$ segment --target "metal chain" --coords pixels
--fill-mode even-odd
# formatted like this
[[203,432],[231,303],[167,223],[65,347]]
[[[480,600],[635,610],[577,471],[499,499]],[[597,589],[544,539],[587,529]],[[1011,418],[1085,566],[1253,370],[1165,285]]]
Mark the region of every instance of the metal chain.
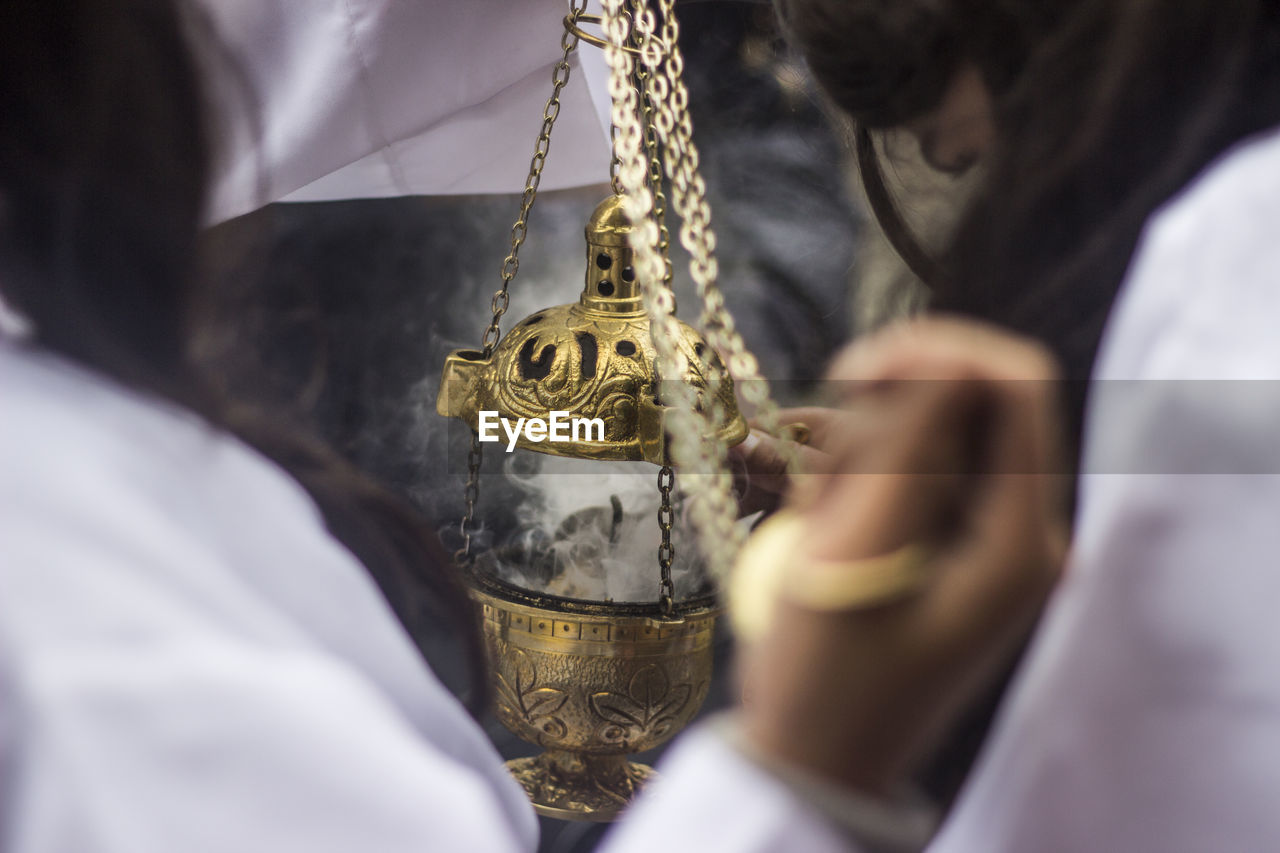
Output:
[[[658,251],[664,263],[663,285],[668,289],[672,286],[674,268],[669,254],[670,236],[666,221],[666,201],[661,151],[654,121],[656,112],[648,94],[646,80],[650,72],[641,65],[634,68],[635,87],[640,94],[645,148],[648,158],[648,183],[653,196],[653,216],[659,231]],[[675,550],[671,539],[675,516],[672,501],[672,492],[674,485],[674,469],[668,464],[660,469],[657,482],[661,500],[657,516],[661,540],[658,550],[660,574],[659,606],[664,616],[671,617],[675,614],[672,568],[675,557]],[[632,43],[636,41],[633,29]]]
[[621,162],[617,152],[617,136],[618,130],[617,126],[610,124],[610,130],[611,150],[610,173],[610,181],[614,195],[623,195],[624,191],[620,181],[619,172],[621,166]]
[[[712,334],[706,335],[712,346],[703,354],[700,372],[707,385],[705,396],[695,399],[695,420],[700,422],[702,450],[698,462],[702,475],[694,479],[701,486],[692,497],[690,516],[698,530],[700,546],[717,577],[724,579],[744,536],[737,527],[737,503],[727,462],[727,447],[719,438],[728,417],[721,399],[721,374],[712,362],[718,342]],[[654,35],[654,13],[647,9],[642,21],[636,18],[641,42],[641,62],[647,69],[645,98],[657,110],[650,120],[654,131],[661,141],[668,177],[685,177],[683,184],[701,179],[697,171],[697,153],[682,150],[672,129],[683,123],[691,129],[687,107],[687,90],[681,98],[672,82],[671,57],[678,54],[678,34],[673,9],[663,6],[663,37]],[[676,211],[681,219],[681,241],[690,254],[690,273],[703,299],[708,281],[713,286],[718,269],[714,253],[715,237],[710,228],[710,211],[703,197],[699,206],[690,204],[686,194],[673,178],[672,195]],[[673,79],[683,87],[678,60]],[[701,325],[718,325],[705,323],[707,313],[704,309]],[[677,430],[684,426],[677,420],[671,429]]]
[[674,512],[672,504],[672,492],[674,487],[675,477],[673,468],[669,465],[661,468],[657,481],[661,502],[657,515],[661,536],[661,543],[658,550],[658,555],[661,578],[659,602],[663,615],[670,617],[675,614],[674,599],[674,589],[671,571],[675,553],[671,540],[671,536],[674,523]]
[[[611,71],[610,93],[614,98],[614,124],[619,126],[620,180],[636,201],[628,204],[628,213],[634,223],[653,210],[656,199],[638,191],[645,182],[639,155],[641,122],[660,139],[675,210],[681,219],[680,239],[690,256],[690,270],[702,305],[698,324],[715,350],[724,355],[730,375],[739,383],[739,397],[753,407],[755,416],[769,433],[778,434],[778,408],[757,361],[738,332],[718,285],[718,265],[714,252],[716,242],[692,130],[674,0],[657,0],[662,15],[662,31],[658,37],[654,14],[645,0],[634,0],[634,26],[643,69],[644,102],[653,112],[636,116],[637,98],[624,87],[631,71],[631,61],[618,46],[626,43],[629,28],[617,19],[622,0],[606,0],[604,17],[611,46],[605,50]],[[668,422],[671,438],[671,457],[681,468],[710,472],[685,483],[690,496],[690,516],[713,575],[723,580],[744,537],[736,526],[737,507],[726,462],[726,446],[716,439],[726,414],[715,391],[719,373],[711,367],[709,352],[702,371],[710,386],[708,396],[700,402],[684,382],[668,383],[664,391],[676,391],[666,402],[676,408]],[[659,236],[642,227],[636,233],[637,269],[663,376],[682,376],[689,363],[675,346],[674,298],[668,288],[648,287],[657,277],[646,256],[649,242],[656,250]],[[794,447],[782,445],[794,465]],[[636,159],[634,175],[627,167],[629,159]]]
[[460,522],[459,529],[462,539],[462,545],[454,555],[455,561],[459,564],[464,564],[470,557],[472,536],[471,525],[473,524],[476,504],[479,498],[479,480],[481,465],[483,460],[482,447],[477,434],[473,432],[467,461],[468,467],[468,478],[464,493],[465,512]]
[[[492,318],[482,337],[483,353],[488,358],[501,336],[500,321],[509,306],[509,288],[518,271],[520,250],[527,236],[528,221],[536,198],[550,144],[551,133],[561,108],[560,96],[570,76],[569,60],[580,40],[567,25],[561,37],[562,57],[552,70],[553,89],[546,106],[521,200],[520,213],[512,228],[510,252],[504,260],[501,273],[502,283],[491,299]],[[459,524],[462,544],[454,557],[461,564],[470,558],[475,508],[479,498],[479,480],[483,454],[478,435],[473,432],[468,457],[468,479],[464,491],[465,510]],[[572,0],[568,21],[574,25],[584,13],[587,0]]]
[[[562,56],[552,72],[553,92],[544,109],[542,125],[537,140],[521,202],[520,213],[511,230],[511,249],[504,261],[501,273],[502,285],[491,299],[492,319],[483,336],[482,343],[485,356],[490,355],[501,336],[500,322],[509,305],[509,286],[519,269],[519,252],[526,238],[529,218],[538,190],[544,165],[550,146],[550,136],[561,107],[560,96],[570,77],[569,59],[580,39],[566,26],[561,37]],[[569,16],[570,22],[575,24],[585,10],[587,0],[573,0]]]
[[[624,191],[619,178],[619,171],[621,163],[618,153],[617,139],[618,127],[611,123],[610,128],[611,155],[610,170],[610,181],[612,189],[615,195],[623,195]],[[630,23],[632,14],[624,8],[620,14]]]
[[[675,209],[681,220],[681,242],[689,252],[691,275],[702,298],[708,282],[714,283],[717,270],[709,208],[704,202],[701,206],[691,205],[687,186],[690,176],[698,180],[696,150],[691,153],[679,145],[679,136],[672,131],[679,126],[679,116],[688,112],[672,97],[675,91],[670,70],[672,45],[656,37],[652,30],[640,32],[640,40],[647,49],[641,52],[641,62],[646,68],[639,76],[646,85],[642,97],[646,107],[646,130],[654,136],[653,145],[662,139],[668,175],[681,180],[679,185],[673,180],[672,191]],[[697,413],[705,420],[704,433],[718,437],[727,422],[728,414],[722,401],[723,376],[715,364],[716,338],[710,333],[705,335],[712,346],[699,354],[698,371],[707,386]],[[732,484],[727,474],[720,480],[719,473],[726,468],[726,446],[716,441],[709,449],[712,472],[717,472],[710,488],[724,493],[726,506],[732,495]],[[704,548],[723,541],[734,542],[728,529],[737,515],[730,517],[726,508],[726,517],[714,520],[712,536]],[[673,28],[664,13],[663,37],[678,37],[678,28]],[[705,327],[717,325],[708,323],[705,307],[699,322]],[[651,12],[638,29],[648,28],[654,16]]]
[[[673,296],[669,288],[652,284],[664,278],[665,266],[661,249],[661,234],[656,223],[652,157],[657,151],[646,144],[640,123],[639,88],[635,85],[634,68],[629,56],[618,46],[629,43],[631,21],[620,13],[622,0],[614,0],[605,10],[605,31],[611,42],[605,53],[610,62],[610,92],[613,104],[613,123],[617,130],[615,153],[619,161],[619,179],[625,190],[623,194],[629,217],[641,234],[632,247],[635,253],[633,261],[651,325],[675,325]],[[669,536],[675,520],[669,494],[674,476],[670,466],[665,466],[658,479],[662,502],[658,517],[662,539],[658,554],[661,576],[660,601],[664,614],[674,613],[674,596],[670,581],[670,569],[675,557]],[[654,334],[660,374],[682,376],[687,364],[675,344],[673,335]],[[673,417],[692,417],[692,409],[685,404],[673,410]],[[683,382],[669,383],[678,395],[691,390]],[[681,452],[671,452],[678,459],[690,458],[689,447]]]
[[664,262],[664,285],[671,288],[674,276],[674,268],[670,256],[670,236],[666,221],[666,213],[667,201],[664,189],[663,167],[661,157],[661,151],[656,126],[656,112],[648,91],[647,80],[651,73],[642,67],[636,74],[638,88],[641,94],[645,147],[649,157],[649,183],[654,196],[654,209],[653,214],[659,230],[659,243],[658,248]]
[[[710,472],[708,476],[699,476],[690,484],[690,515],[713,576],[723,580],[737,551],[736,502],[732,493],[732,481],[725,464],[723,443],[716,440],[715,432],[706,429],[705,406],[700,405],[695,388],[684,380],[690,365],[677,343],[681,338],[680,324],[674,315],[675,302],[671,288],[663,286],[665,266],[659,247],[661,235],[653,215],[655,198],[650,186],[650,165],[642,122],[640,99],[633,82],[633,62],[622,46],[628,44],[630,25],[620,14],[623,0],[603,0],[602,9],[608,45],[604,50],[610,69],[610,93],[613,103],[613,124],[618,127],[619,176],[624,188],[626,213],[633,224],[632,245],[635,266],[657,356],[659,376],[666,377],[659,392],[667,406],[671,461],[685,470]],[[655,44],[653,14],[641,0],[635,0],[634,19],[642,55],[661,57],[661,48]],[[656,63],[644,62],[651,72]]]
[[[668,48],[661,57],[661,73],[652,75],[653,98],[663,108],[656,125],[666,145],[666,158],[675,207],[682,220],[681,241],[691,255],[691,274],[703,303],[699,324],[713,347],[725,357],[730,373],[739,384],[739,396],[753,406],[756,419],[767,432],[778,435],[778,407],[772,396],[768,381],[761,373],[758,360],[746,345],[727,309],[723,295],[718,285],[718,265],[714,256],[715,239],[704,181],[699,171],[699,153],[693,138],[688,91],[683,80],[684,61],[679,45],[679,23],[675,13],[675,0],[657,0],[662,16],[661,42]],[[795,447],[789,443],[782,444],[789,465],[796,463]],[[652,51],[643,57],[646,64],[657,58]]]
[[691,278],[695,281],[703,307],[699,322],[712,347],[704,353],[700,367],[708,386],[706,399],[708,428],[718,433],[728,416],[720,400],[721,374],[713,365],[714,352],[724,349],[724,342],[719,332],[733,322],[722,302],[713,310],[708,296],[718,296],[717,286],[718,264],[714,254],[715,235],[711,228],[709,206],[705,200],[705,185],[698,170],[700,156],[692,141],[692,126],[688,108],[688,93],[682,79],[683,61],[677,42],[679,29],[672,4],[662,3],[662,39],[654,38],[651,32],[642,35],[650,44],[663,46],[665,50],[652,49],[642,54],[642,62],[649,68],[644,80],[650,84],[645,94],[645,102],[658,104],[659,114],[651,120],[654,131],[663,138],[668,175],[671,179],[674,205],[681,219],[681,242],[689,253]]

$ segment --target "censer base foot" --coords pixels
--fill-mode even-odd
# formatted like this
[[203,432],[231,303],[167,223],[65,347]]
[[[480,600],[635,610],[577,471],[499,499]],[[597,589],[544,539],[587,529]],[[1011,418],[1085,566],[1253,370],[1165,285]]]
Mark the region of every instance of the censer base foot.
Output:
[[550,750],[535,757],[517,759],[506,762],[507,768],[522,785],[533,804],[536,812],[544,816],[569,821],[609,822],[617,818],[644,784],[657,774],[647,765],[627,761],[624,756],[594,756]]

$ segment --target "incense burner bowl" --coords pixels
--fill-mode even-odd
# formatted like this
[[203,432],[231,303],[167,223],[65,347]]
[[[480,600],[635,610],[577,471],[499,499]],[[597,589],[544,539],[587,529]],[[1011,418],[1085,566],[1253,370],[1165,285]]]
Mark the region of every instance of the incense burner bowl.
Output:
[[540,755],[508,761],[507,766],[524,787],[539,814],[566,820],[607,821],[615,819],[653,772],[650,767],[627,760],[627,756],[665,743],[693,718],[704,701],[711,680],[713,631],[719,609],[709,597],[684,603],[671,618],[663,618],[657,605],[590,602],[534,594],[492,579],[477,577],[472,590],[481,612],[484,638],[490,660],[497,718],[517,736],[544,749]]

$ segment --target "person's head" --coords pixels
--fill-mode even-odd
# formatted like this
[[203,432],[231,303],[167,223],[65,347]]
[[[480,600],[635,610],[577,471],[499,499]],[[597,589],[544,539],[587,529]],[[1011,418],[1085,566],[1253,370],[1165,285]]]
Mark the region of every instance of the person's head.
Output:
[[906,129],[918,138],[925,160],[944,172],[962,171],[988,151],[997,128],[992,102],[1016,82],[1031,53],[1069,1],[1033,2],[1017,0],[774,0],[783,29],[802,52],[815,78],[833,100],[863,130]]
[[782,29],[801,52],[816,80],[836,107],[852,119],[857,160],[870,205],[887,238],[917,276],[932,286],[941,274],[935,259],[925,251],[902,216],[886,182],[872,135],[874,131],[907,132],[918,143],[923,160],[938,171],[958,176],[980,162],[994,147],[999,133],[998,106],[1020,79],[1034,53],[1051,34],[1063,14],[1080,0],[774,0]]
[[[1087,377],[1106,316],[1146,218],[1236,140],[1280,122],[1280,3],[1275,0],[1186,0],[1175,5],[1148,0],[988,0],[776,0],[784,26],[835,103],[864,128],[904,126],[930,114],[967,65],[977,70],[994,102],[995,125],[981,183],[941,259],[927,269],[936,308],[978,316],[1042,338],[1064,359],[1069,376]],[[858,136],[860,154],[872,151],[868,137]]]
[[208,321],[197,252],[216,136],[206,97],[203,62],[223,55],[206,20],[182,0],[12,0],[6,3],[0,33],[0,297],[30,323],[35,344],[145,393],[179,402],[242,438],[290,472],[313,496],[331,532],[371,571],[406,624],[422,619],[424,606],[457,623],[474,666],[472,687],[483,696],[478,635],[471,608],[432,529],[405,504],[353,468],[324,444],[284,421],[222,398],[218,383],[191,353],[197,327]]

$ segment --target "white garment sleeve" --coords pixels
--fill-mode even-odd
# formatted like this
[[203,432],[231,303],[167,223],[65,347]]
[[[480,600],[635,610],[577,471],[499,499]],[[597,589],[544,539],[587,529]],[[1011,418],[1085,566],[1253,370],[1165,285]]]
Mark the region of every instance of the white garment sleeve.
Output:
[[1280,618],[1280,338],[1275,331],[1280,312],[1280,246],[1273,231],[1280,220],[1280,146],[1274,138],[1225,160],[1199,186],[1164,212],[1146,238],[1107,334],[1091,398],[1079,523],[1072,561],[971,783],[933,849],[938,853],[1050,853],[1087,850],[1165,853],[1275,849],[1280,833]]
[[[512,853],[533,849],[531,820],[516,820],[483,763],[468,764],[448,749],[449,742],[476,737],[469,731],[423,731],[370,677],[311,638],[288,618],[246,594],[219,572],[205,572],[206,554],[172,549],[173,562],[150,562],[148,552],[171,545],[165,526],[125,511],[133,537],[154,534],[146,547],[129,548],[45,521],[51,514],[25,513],[2,501],[6,514],[0,553],[0,848],[10,853],[347,853],[362,851],[417,853],[439,843],[439,849]],[[469,727],[471,721],[442,707],[435,716]],[[430,700],[444,707],[453,701],[437,684]],[[351,609],[354,618],[368,610],[357,597]],[[373,639],[387,631],[373,623],[365,632]],[[104,526],[121,513],[104,510]],[[163,573],[173,578],[167,585],[152,580]]]
[[122,636],[92,652],[82,648],[31,659],[7,714],[22,738],[7,758],[8,812],[1,841],[10,853],[296,853],[417,853],[431,849],[506,852],[528,850],[501,809],[487,779],[431,747],[360,677],[320,655],[270,652],[254,645],[179,639],[162,645]]
[[[213,26],[214,43],[201,50],[213,87],[221,149],[208,221],[215,223],[277,200],[313,200],[417,194],[512,193],[522,191],[552,85],[552,70],[560,58],[566,0],[199,0]],[[601,51],[583,44],[575,53],[540,186],[551,189],[607,182],[609,160],[609,101]]]
[[0,849],[10,853],[396,853],[428,850],[529,851],[537,844],[533,813],[474,722],[426,668],[368,575],[325,532],[317,510],[297,484],[256,454],[198,420],[51,357],[0,343],[0,611]]

